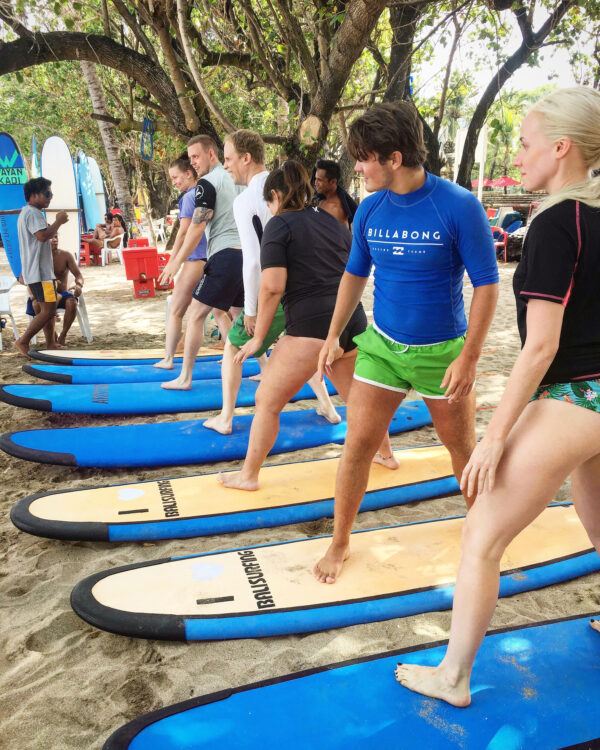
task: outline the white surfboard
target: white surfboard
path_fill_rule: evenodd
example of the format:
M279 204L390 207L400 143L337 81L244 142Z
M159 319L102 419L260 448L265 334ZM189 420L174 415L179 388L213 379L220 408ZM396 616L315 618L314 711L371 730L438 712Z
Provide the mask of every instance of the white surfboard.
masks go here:
M106 195L104 182L101 171L97 162L92 156L87 158L89 168L91 175L99 211L103 221L107 209Z
M55 221L57 211L66 210L69 214L69 221L60 228L58 232L59 247L64 250L71 251L78 260L80 247L80 217L76 176L70 151L65 141L57 136L51 136L43 143L40 166L42 176L52 181L51 188L53 195L49 210L45 211L49 225Z

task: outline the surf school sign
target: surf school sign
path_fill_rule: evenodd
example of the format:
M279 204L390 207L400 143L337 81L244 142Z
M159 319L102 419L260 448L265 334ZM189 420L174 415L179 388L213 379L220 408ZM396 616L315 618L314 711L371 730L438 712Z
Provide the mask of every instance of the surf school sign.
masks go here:
M15 149L11 155L4 155L0 154L0 185L18 185L27 183L27 174L20 153Z

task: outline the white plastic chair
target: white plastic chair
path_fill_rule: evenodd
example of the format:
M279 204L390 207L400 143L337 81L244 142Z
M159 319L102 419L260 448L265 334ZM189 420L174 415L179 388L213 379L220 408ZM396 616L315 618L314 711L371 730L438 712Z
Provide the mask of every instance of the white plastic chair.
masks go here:
M15 321L10 304L10 290L16 283L16 279L11 276L0 276L0 317L7 317L11 319L12 328L15 340L19 338L19 336ZM0 352L3 348L2 343L2 329L0 324Z
M93 336L91 331L91 327L89 322L85 300L83 293L78 297L77 313L76 317L82 336L87 339L88 344L93 342ZM37 343L37 335L34 335L31 340L32 345ZM57 309L57 314L64 314L65 310L63 309Z
M124 234L121 234L119 244L115 247L110 247L108 244L116 238L109 238L104 240L104 244L101 250L101 266L104 266L111 262L112 259L111 254L113 251L117 253L120 263L124 265L122 250L123 251Z
M167 241L165 229L165 218L160 218L162 219L157 220L156 224L152 224L157 242L165 242Z

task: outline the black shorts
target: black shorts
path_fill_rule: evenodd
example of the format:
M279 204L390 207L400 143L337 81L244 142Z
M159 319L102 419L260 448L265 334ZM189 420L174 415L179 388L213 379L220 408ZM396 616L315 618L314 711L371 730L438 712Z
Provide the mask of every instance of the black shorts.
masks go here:
M204 268L204 274L194 291L192 296L198 301L210 307L225 311L232 307L243 307L244 301L242 267L242 253L240 249L226 248L211 256Z
M294 321L286 326L286 335L314 338L325 340L328 334L333 312L333 306L327 313L311 314L311 301L309 297L301 303L306 312L306 316L302 315L302 311L297 302L294 307ZM340 336L340 346L346 353L358 348L352 339L367 329L367 317L360 302Z

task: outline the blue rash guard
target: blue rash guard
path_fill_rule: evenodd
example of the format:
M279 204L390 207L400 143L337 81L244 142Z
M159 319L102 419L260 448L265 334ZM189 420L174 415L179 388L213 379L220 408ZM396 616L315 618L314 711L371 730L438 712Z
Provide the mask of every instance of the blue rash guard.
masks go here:
M413 345L425 345L443 342L463 335L467 329L462 289L465 268L474 287L497 283L499 279L494 244L485 211L475 196L460 186L426 172L426 182L417 190L404 195L385 190L375 193L361 202L353 223L354 236L346 271L356 276L368 277L374 265L374 329L393 341Z

